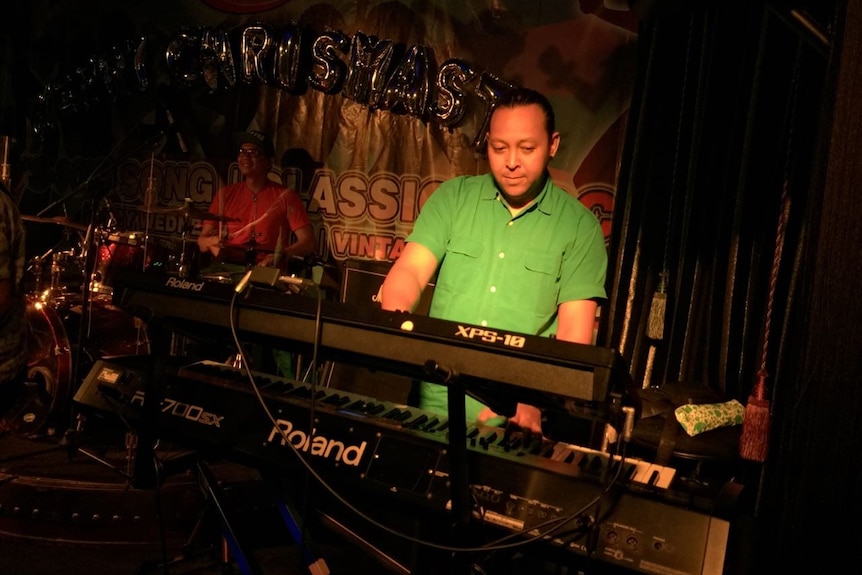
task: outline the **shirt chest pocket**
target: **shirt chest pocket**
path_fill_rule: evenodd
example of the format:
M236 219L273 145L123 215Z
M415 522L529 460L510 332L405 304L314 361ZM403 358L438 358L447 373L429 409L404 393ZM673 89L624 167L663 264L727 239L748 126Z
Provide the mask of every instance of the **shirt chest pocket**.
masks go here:
M454 237L449 239L446 248L443 266L441 267L435 292L469 293L479 285L486 274L479 273L483 267L482 258L484 247L480 242L467 238Z
M561 264L561 257L557 254L551 254L544 252L532 251L534 252L525 252L523 264L524 268L528 271L539 275L539 280L547 278L554 282L559 275Z
M523 263L524 277L526 282L535 292L532 299L525 296L524 302L533 301L535 313L538 317L546 317L555 313L558 301L559 289L559 284L558 280L561 267L561 257L557 254L534 252L525 252Z
M476 261L481 257L484 247L480 242L466 238L452 237L448 243L446 249L446 258L458 259L465 258L465 262Z

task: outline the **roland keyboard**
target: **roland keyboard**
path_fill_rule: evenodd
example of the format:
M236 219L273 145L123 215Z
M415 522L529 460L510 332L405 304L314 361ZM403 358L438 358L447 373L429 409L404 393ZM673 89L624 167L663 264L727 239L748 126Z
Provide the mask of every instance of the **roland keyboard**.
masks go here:
M244 371L209 361L180 364L185 358L172 358L161 383L162 399L155 424L159 437L208 454L268 469L297 471L306 463L345 494L393 503L405 510L417 508L436 515L449 513L451 501L447 420L432 413L332 388L317 388L298 381L264 374L252 374L274 422L263 411ZM562 521L589 510L593 501L603 500L598 536L591 545L583 531L549 537L546 543L564 552L595 557L606 562L642 573L721 574L730 523L676 491L674 469L635 459L620 459L599 451L492 427L470 426L467 433L467 463L472 499L481 505L481 523L526 536L540 533L550 521ZM140 425L146 391L147 357L98 359L75 396L75 403L91 417L119 418L133 426Z
M236 331L247 341L254 340L280 346L319 344L319 357L379 369L417 379L456 376L469 392L494 407L493 400L502 396L512 408L519 400L546 409L559 409L575 415L607 420L617 415L632 382L620 353L612 349L560 341L550 338L501 331L400 312L383 311L372 306L360 306L252 286L238 296L233 286L205 280L190 280L156 274L128 271L118 275L113 286L113 303L149 323L192 336L229 337L233 308ZM493 389L492 393L482 396L484 388ZM506 415L506 409L495 409Z

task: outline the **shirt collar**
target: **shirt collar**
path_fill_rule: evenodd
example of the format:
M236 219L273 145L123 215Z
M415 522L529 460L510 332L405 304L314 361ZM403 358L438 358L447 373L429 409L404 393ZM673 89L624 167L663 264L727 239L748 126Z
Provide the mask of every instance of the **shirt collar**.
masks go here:
M547 201L548 191L553 184L550 174L546 172L544 184L540 192L528 209L529 210L534 208L539 210L548 216L552 211L551 201ZM502 203L503 200L491 174L487 174L489 185L483 186L480 193L483 200L493 200L499 198Z

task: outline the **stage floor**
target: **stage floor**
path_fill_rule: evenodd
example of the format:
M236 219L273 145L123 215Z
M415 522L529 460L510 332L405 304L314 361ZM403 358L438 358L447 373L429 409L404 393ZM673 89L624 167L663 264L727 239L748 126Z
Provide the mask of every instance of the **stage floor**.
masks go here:
M263 499L258 471L232 462L199 462L193 453L163 445L157 448L157 457L170 469L181 462L158 488L133 488L131 480L135 452L125 447L125 434L83 433L74 441L51 437L30 437L9 433L0 436L0 554L3 575L71 575L92 573L142 575L251 573L288 575L310 573L307 562L271 503ZM333 574L342 573L356 575L386 572L379 563L356 549L334 533L323 531L311 535L313 558L321 559ZM226 550L222 515L205 495L207 483L201 484L198 462L211 472L223 500L230 508L229 528L243 533L245 543L238 554Z

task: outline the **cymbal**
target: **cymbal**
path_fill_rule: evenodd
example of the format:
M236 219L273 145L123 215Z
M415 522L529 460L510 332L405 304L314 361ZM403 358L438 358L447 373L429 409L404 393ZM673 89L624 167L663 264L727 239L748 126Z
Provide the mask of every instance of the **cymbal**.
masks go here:
M239 218L233 218L226 216L216 215L204 210L191 206L184 205L173 207L152 207L154 208L139 207L137 211L149 212L147 213L174 215L195 219L228 222L235 221L239 221Z
M82 231L87 231L88 225L70 221L65 216L44 217L21 214L21 220L42 223L48 223L61 225Z

